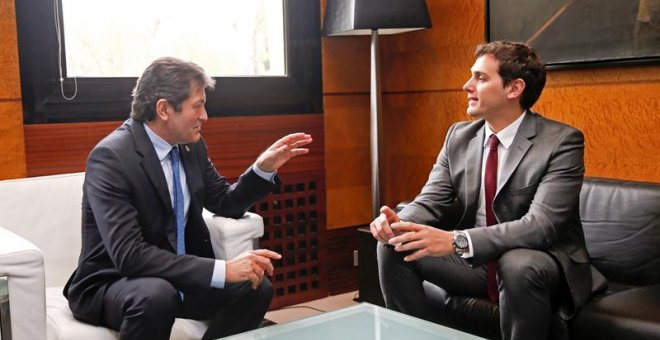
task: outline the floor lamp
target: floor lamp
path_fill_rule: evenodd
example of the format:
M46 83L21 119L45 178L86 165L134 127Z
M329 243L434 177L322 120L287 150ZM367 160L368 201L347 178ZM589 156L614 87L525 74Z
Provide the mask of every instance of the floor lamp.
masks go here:
M378 38L379 34L397 34L431 27L431 23L425 0L326 0L325 16L323 26L323 35L329 36L352 35L371 35L371 58L370 115L371 166L372 184L372 210L374 217L378 216L381 204L379 170L379 146L381 126L381 92L379 74L379 55Z

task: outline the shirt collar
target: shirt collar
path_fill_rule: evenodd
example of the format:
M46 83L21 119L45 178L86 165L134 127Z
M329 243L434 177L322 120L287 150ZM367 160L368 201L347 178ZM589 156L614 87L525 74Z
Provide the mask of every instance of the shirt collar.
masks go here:
M161 162L167 157L171 150L174 146L171 145L166 141L158 135L145 123L144 126L147 134L154 147L159 160Z
M525 110L517 119L499 132L496 135L501 145L506 149L511 145L514 139L518 129L522 122L522 121L526 114ZM484 124L485 128L485 133L484 146L486 146L488 142L490 136L494 133L487 124Z

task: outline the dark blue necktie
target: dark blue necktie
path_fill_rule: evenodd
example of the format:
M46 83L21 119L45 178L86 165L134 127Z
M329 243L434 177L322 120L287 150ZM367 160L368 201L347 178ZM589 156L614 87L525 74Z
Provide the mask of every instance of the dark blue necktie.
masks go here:
M180 163L178 148L174 146L170 153L170 157L172 165L173 179L173 206L176 219L177 233L176 241L177 245L177 255L181 255L185 254L185 233L184 198L179 171Z

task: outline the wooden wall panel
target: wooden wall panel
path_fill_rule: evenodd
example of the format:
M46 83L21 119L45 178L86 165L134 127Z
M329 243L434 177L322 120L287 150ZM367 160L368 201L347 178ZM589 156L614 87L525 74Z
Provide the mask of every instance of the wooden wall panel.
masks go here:
M383 106L385 107L383 120L388 123L384 125L383 158L384 169L383 174L383 203L393 207L401 201L414 198L426 181L444 141L445 133L454 122L468 119L465 109L466 97L462 91L439 91L393 94L384 95Z
M20 101L10 101L4 102L0 101L0 180L25 177L26 172L25 163L25 153L22 114Z
M27 172L28 177L84 171L87 157L92 148L104 137L119 126L121 122L105 122L101 123L80 123L58 124L33 124L25 125L25 133Z
M342 93L346 94L363 93L369 93L370 81L370 37L366 36L338 36L334 37L326 37L322 38L322 54L323 90L324 94L335 94Z
M358 267L353 266L353 251L359 249L359 240L357 228L340 228L327 231L326 234L327 262L329 295L335 295L357 290L358 286Z
M469 69L473 62L473 53L476 45L484 40L484 0L466 0L462 1L446 0L426 1L433 25L431 29L416 31L402 34L383 36L381 40L381 79L384 92L402 92L455 89L460 89L469 76Z
M551 87L545 90L536 108L546 116L567 123L580 129L585 135L585 157L586 175L591 176L655 182L660 182L660 134L656 131L660 123L660 80L625 84L610 83L606 84Z
M0 0L0 47L0 70L2 74L0 81L0 180L25 177L26 173L24 136L23 131L23 120L21 102L21 94L17 43L16 22L14 0Z
M371 188L369 122L369 95L334 95L325 97L325 104L324 127L327 134L331 134L334 138L326 140L326 175L328 211L332 212L328 217L328 228L332 229L337 227L358 225L371 218Z
M637 84L654 83L660 81L660 65L646 65L644 66L630 66L590 68L550 70L548 74L546 88L592 85L598 85L613 84L625 87L630 84Z
M302 114L300 115L288 115L241 117L213 118L204 124L202 132L208 147L210 156L217 168L227 177L236 177L245 171L256 159L260 153L278 139L289 133L302 132L311 134L314 140L308 147L310 151L307 155L293 159L279 171L284 173L291 172L300 172L324 169L324 145L323 114Z
M312 134L314 141L310 146L310 154L293 160L281 172L317 170L322 169L324 160L323 119L322 115L286 115L281 116L232 117L228 118L213 118L204 124L202 133L208 145L210 157L223 174L228 177L236 177L246 170L259 154L276 140L288 133L297 132L307 132ZM52 124L34 124L25 126L28 176L35 176L84 171L86 158L93 147L104 137L122 123L118 122Z
M15 7L14 0L0 0L0 32L2 32L0 39L0 69L2 73L2 77L0 77L0 99L20 100L21 94L18 55L18 50L16 24Z

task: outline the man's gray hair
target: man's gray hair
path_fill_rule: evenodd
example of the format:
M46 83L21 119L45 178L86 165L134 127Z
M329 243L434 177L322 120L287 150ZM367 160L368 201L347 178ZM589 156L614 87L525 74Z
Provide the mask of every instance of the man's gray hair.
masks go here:
M156 60L149 65L138 80L132 94L133 98L130 117L141 122L155 120L156 104L158 100L163 99L174 106L175 111L180 111L182 102L186 100L189 96L192 85L200 86L206 90L213 90L215 86L215 80L211 77L198 65L194 63L171 57L164 57Z

